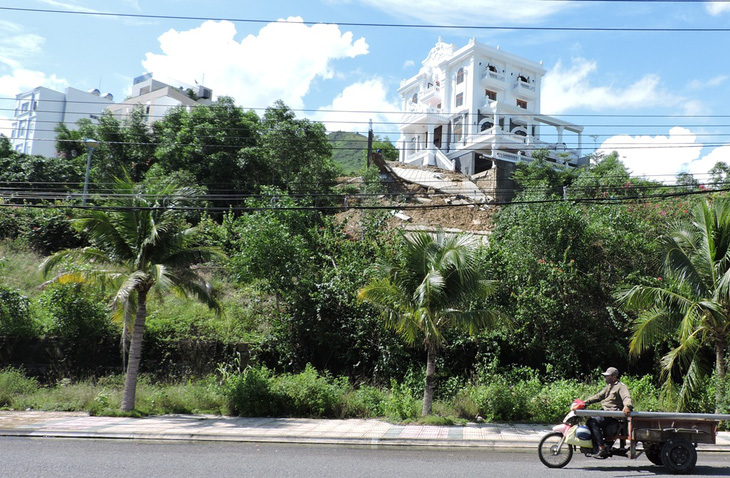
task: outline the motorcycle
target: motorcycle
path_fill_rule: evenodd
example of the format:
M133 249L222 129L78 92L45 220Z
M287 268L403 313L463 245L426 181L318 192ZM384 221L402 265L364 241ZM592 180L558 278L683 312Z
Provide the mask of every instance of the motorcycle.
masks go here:
M561 424L553 427L553 431L545 435L539 443L538 452L541 462L549 468L562 468L570 462L576 449L588 457L603 458L619 456L635 459L644 454L654 465L664 466L669 472L683 474L691 472L697 461L697 444L715 444L720 420L730 421L730 414L716 414L665 412L651 412L633 411L627 416L621 411L584 410L584 403L577 400ZM598 447L594 444L586 427L581 427L582 420L592 416L612 417L619 422L618 430L611 435L605 437L608 452L607 456L599 456ZM627 440L631 445L626 447Z
M619 420L619 426L616 433L605 437L605 441L608 451L607 456L600 456L598 446L593 442L589 429L582 424L584 417L576 414L575 410L571 410L565 417L562 423L553 427L553 431L545 435L539 442L538 449L539 458L544 465L550 468L561 468L567 465L571 460L576 449L588 457L604 459L615 456L629 457L629 451L626 447L626 441L629 437L626 432L626 422Z

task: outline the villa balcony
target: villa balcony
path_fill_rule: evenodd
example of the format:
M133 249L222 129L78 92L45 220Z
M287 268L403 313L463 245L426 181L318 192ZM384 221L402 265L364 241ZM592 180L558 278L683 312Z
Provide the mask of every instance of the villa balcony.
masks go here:
M443 96L441 88L438 86L430 85L427 89L420 92L419 95L419 101L424 104L426 104L433 107L437 107L441 105L443 100Z
M400 129L402 130L413 124L424 123L422 124L435 123L446 123L449 121L449 117L443 113L442 109L420 104L411 104L408 111L403 114Z
M483 69L481 77L481 83L482 87L487 88L504 89L505 85L505 78L504 74L494 71L487 69Z
M534 83L530 83L519 79L513 83L512 89L515 90L516 95L520 97L524 97L532 99L536 99L537 97L536 87L535 87Z

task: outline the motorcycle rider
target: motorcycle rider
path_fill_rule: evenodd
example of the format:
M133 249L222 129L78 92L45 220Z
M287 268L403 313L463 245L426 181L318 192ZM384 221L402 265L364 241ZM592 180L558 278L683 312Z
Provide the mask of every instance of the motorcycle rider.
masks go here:
M619 381L619 371L614 367L609 367L603 374L606 383L606 387L598 393L584 400L586 406L600 401L603 409L607 411L622 411L627 417L633 409L633 404L628 387L622 382ZM605 436L613 435L617 432L619 423L615 418L609 417L591 417L586 421L586 426L590 429L595 442L599 448L598 456L604 458L610 456L610 451L606 448ZM578 407L574 404L573 409Z

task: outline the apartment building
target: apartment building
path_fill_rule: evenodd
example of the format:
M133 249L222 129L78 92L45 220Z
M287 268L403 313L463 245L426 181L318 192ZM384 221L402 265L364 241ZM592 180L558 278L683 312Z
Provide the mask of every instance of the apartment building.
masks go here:
M63 93L44 87L38 87L27 92L17 95L10 139L13 149L21 153L51 157L56 155L55 143L56 139L56 127L60 124L65 124L69 129L73 130L77 128L77 122L81 119L96 120L113 101L113 95L107 94L102 96L97 89L88 92L68 87Z

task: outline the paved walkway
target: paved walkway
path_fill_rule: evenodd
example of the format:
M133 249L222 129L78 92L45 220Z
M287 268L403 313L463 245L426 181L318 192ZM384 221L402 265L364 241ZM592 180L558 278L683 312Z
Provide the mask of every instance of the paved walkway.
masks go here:
M24 411L0 411L0 436L137 439L166 440L192 440L252 442L403 446L513 448L536 448L541 437L550 430L551 426L522 424L470 424L463 426L396 425L374 419L323 420L290 418L249 418L209 416L163 416L143 418L109 417L93 417L83 413ZM730 432L720 432L715 445L700 445L700 450L730 452Z

